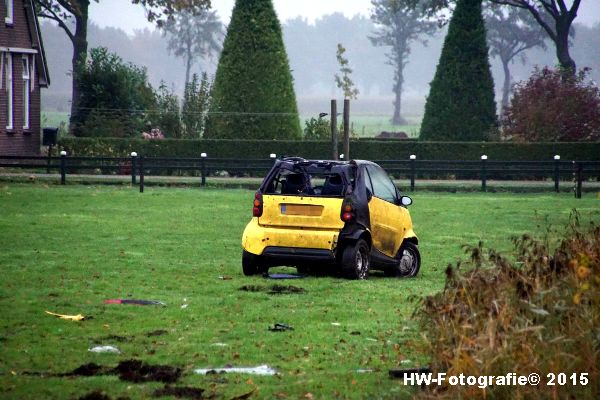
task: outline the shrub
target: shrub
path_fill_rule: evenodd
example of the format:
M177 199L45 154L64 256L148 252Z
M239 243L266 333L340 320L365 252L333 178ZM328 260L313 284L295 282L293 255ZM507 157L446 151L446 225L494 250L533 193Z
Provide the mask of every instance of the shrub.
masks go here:
M199 82L197 74L193 74L192 80L186 84L184 95L184 99L182 107L182 117L184 132L184 138L189 139L199 139L203 136L207 114L210 104L210 97L211 83L206 73L203 73Z
M304 137L305 140L331 140L331 130L330 121L326 119L322 118L317 118L319 119L313 117L309 120L305 120Z
M182 125L179 108L179 101L178 96L168 89L162 81L156 93L156 111L151 112L151 117L148 123L149 128L161 129L165 137L174 138L182 138Z
M472 259L466 264L473 269L461 273L462 265L449 266L446 271L447 279L444 291L425 300L420 313L426 333L427 348L431 356L431 367L434 373L446 372L450 375L496 376L514 372L519 375L540 374L542 383L538 386L526 385L492 385L483 390L475 386L443 386L424 393L417 397L454 398L553 398L557 386L546 386L547 374L563 372L568 374L568 385L558 387L563 398L594 398L594 394L600 393L600 382L597 378L600 364L598 329L600 322L600 228L594 225L584 230L577 224L577 214L572 214L572 224L565 237L555 250L550 250L549 239L541 242L524 235L514 240L516 251L514 262L494 251L484 249L482 244L466 248ZM577 385L571 384L571 373L587 372L589 381L586 386L582 385L577 374Z
M481 9L481 0L458 0L454 13L451 19L441 55L426 103L420 136L421 140L473 141L486 140L496 128L497 123L493 81L490 69L485 27Z
M90 50L90 56L88 62L79 66L80 70L77 76L81 89L80 108L73 121L72 131L77 136L114 136L123 137L139 135L147 123L147 110L156 108L155 94L147 80L146 70L131 64L126 64L116 54L110 53L106 48L98 47Z
M212 92L212 99L205 137L213 139L301 139L301 132L296 101L288 59L282 38L281 28L271 0L238 0L235 5L221 54Z
M586 82L587 69L574 76L566 77L559 72L546 67L542 69L536 69L528 81L517 84L510 104L506 109L502 119L503 134L508 137L520 141L595 141L600 140L600 89L591 82Z

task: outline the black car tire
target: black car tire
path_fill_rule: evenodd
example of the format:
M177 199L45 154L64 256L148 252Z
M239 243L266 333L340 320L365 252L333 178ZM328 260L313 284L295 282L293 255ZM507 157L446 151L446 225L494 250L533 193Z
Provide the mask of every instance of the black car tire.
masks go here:
M242 257L242 267L244 275L249 276L257 275L266 272L266 268L260 264L260 256L255 255L244 250Z
M366 240L360 239L353 245L349 245L344 249L341 263L343 275L348 279L363 280L368 278L370 262L370 250Z
M398 261L397 265L385 271L387 276L404 277L415 277L418 273L420 269L421 259L418 246L410 242L404 242L398 252L396 258Z

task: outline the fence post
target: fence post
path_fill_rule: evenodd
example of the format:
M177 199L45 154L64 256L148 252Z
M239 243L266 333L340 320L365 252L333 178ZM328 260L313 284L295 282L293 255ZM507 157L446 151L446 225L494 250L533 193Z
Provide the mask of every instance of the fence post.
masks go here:
M416 162L417 156L413 154L409 156L410 162L410 167L411 171L410 180L410 185L411 191L414 191L415 189L416 168Z
M484 193L486 191L487 171L486 165L488 157L487 155L482 155L481 158L481 178L482 184L481 189Z
M201 186L206 186L206 174L207 176L206 163L207 153L201 153Z
M63 151L60 152L60 167L61 181L61 185L65 185L66 183L66 160L67 152L63 150Z
M339 156L339 160L344 160L345 156L344 154L340 154Z
M143 162L144 158L145 157L141 156L139 158L139 170L140 180L139 189L140 193L143 193L144 191L144 169Z
M582 198L582 189L583 171L583 167L582 163L576 163L576 178L575 197L578 199Z
M48 153L47 168L46 173L49 174L50 174L50 169L52 157L52 153L53 145L51 144L49 144L48 149Z
M554 158L554 182L555 192L559 194L559 190L560 170L559 172L560 160L561 159L560 155L555 155Z
M131 152L131 179L132 185L135 185L136 183L136 176L137 160L137 156L138 156L136 152Z
M272 160L272 165L274 166L277 160L277 155L275 153L271 153L270 156L271 162Z

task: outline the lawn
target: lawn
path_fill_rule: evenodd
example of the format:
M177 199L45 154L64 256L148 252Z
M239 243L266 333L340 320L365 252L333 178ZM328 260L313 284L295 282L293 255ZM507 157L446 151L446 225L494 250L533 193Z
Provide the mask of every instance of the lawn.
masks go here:
M411 390L388 378L388 368L424 365L428 360L422 352L418 327L411 317L421 298L443 289L445 265L464 256L460 245L480 241L504 251L511 249L510 236L527 232L542 236L551 226L559 231L568 221L571 209L577 207L584 221L600 221L600 200L590 195L578 201L570 195L460 194L416 193L410 210L420 239L423 262L420 276L402 281L374 275L367 281L347 281L334 277L313 277L291 281L270 281L261 277L247 278L240 273L240 237L250 214L253 191L241 190L147 188L144 195L129 187L55 186L13 184L0 186L0 266L3 277L0 286L0 398L28 399L51 398L77 398L99 388L111 397L148 398L165 384L156 382L134 383L119 380L117 376L56 377L89 362L113 368L121 360L136 359L183 368L178 385L203 388L221 398L230 398L254 391L252 398L409 398ZM197 368L229 366L269 365L280 371L278 376L218 375L203 376L192 373ZM293 285L305 289L305 293L271 295L267 293L240 291L241 286L252 285L267 288L274 284ZM151 299L165 302L167 307L103 304L105 298ZM80 322L65 321L45 314L45 310L65 314L83 314L94 318ZM87 350L96 344L118 346L122 354L94 354ZM276 322L294 326L294 331L270 332L267 328Z

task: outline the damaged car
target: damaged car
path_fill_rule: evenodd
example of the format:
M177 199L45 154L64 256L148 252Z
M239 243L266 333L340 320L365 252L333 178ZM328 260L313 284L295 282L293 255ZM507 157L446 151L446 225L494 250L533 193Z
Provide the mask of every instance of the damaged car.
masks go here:
M252 209L252 219L245 228L242 240L243 253L242 258L243 273L247 276L266 273L271 266L292 266L303 272L334 266L348 279L367 279L370 270L382 270L389 276L404 277L415 277L419 272L421 259L418 247L418 239L414 231L410 214L407 208L412 202L411 197L403 196L383 168L371 161L355 160L346 162L334 161L310 160L295 157L277 160L255 194Z

